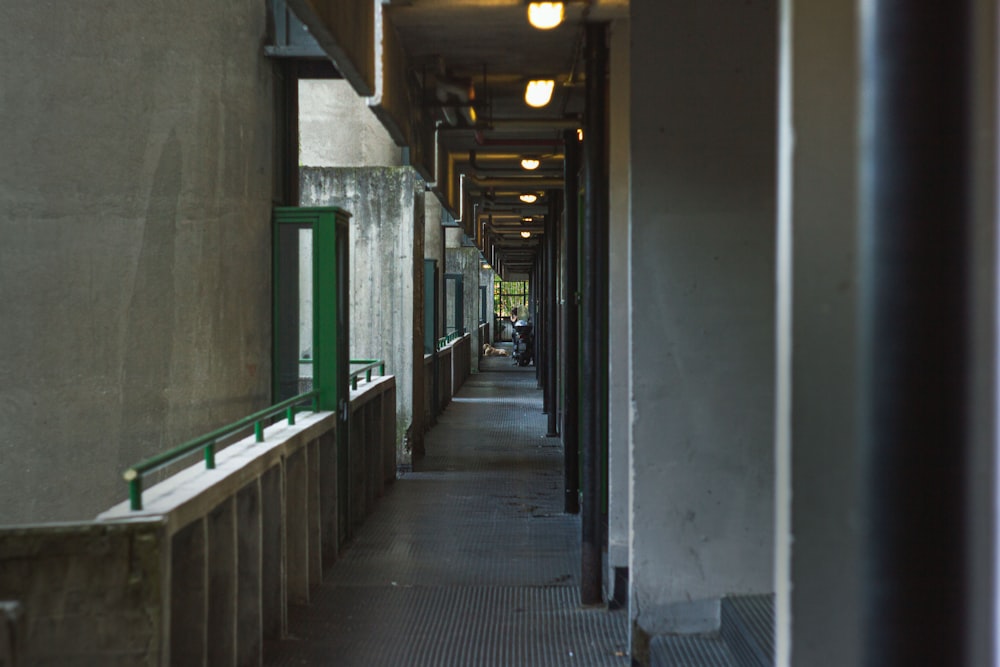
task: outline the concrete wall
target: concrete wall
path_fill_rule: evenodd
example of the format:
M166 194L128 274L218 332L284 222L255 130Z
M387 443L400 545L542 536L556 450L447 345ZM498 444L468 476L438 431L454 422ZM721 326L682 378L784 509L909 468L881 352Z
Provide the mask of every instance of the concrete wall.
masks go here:
M663 3L656 0L635 0L631 6L631 80L644 82L631 94L631 277L637 296L632 311L633 426L631 588L634 657L644 661L648 633L709 631L718 627L720 595L772 591L773 521L774 291L777 14L773 3L734 4L710 0Z
M307 603L327 564L336 557L340 545L339 498L348 498L351 524L360 523L396 472L384 462L394 459L394 377L376 377L351 392L352 443L335 442L336 419L332 413L300 413L294 426L280 420L267 428L261 444L251 436L218 453L213 471L198 463L145 490L142 510L132 511L125 502L103 513L96 522L0 528L0 599L20 602L23 613L12 640L22 665L261 665L264 643L285 635L288 605ZM338 494L337 447L350 446L348 486Z
M167 4L145 0L74 6L11 0L0 5L0 124L7 129L0 138L0 330L0 523L87 518L123 496L122 470L132 463L262 407L270 395L270 226L274 103L272 65L262 55L266 5L255 0L209 3L188 0Z
M628 567L630 450L629 439L631 431L630 348L630 332L632 301L630 286L629 257L630 110L627 105L612 104L610 110L609 135L609 258L609 341L609 497L608 574L605 578L606 597L613 597L617 570ZM610 60L610 99L629 99L629 21L616 21L611 27Z
M387 132L367 105L365 98L358 96L348 82L343 80L300 80L299 85L300 165L318 167L351 167L402 166L402 149L393 143Z
M397 427L398 463L404 465L410 463L410 452L404 450L404 436L412 421L414 413L414 382L423 382L415 373L416 346L422 348L422 340L415 340L414 327L417 281L417 264L422 262L422 254L417 239L424 239L422 229L424 202L423 184L410 167L332 168L306 168L300 170L301 202L303 206L333 205L342 207L352 214L350 226L351 262L350 293L350 358L376 358L386 360L388 372L397 377Z
M464 245L465 233L459 228L446 228L446 272L463 274L463 313L465 330L471 337L472 350L480 350L479 334L480 298L479 285L481 270L481 253L477 247ZM471 372L478 373L479 367L479 354L473 354ZM450 304L445 307L451 308Z
M436 260L439 273L438 287L437 291L439 300L443 298L444 290L445 254L445 231L441 224L443 212L443 207L436 196L431 195L425 198L425 231L424 258ZM439 336L443 334L444 328L444 303L442 299L439 306L438 321L438 330Z

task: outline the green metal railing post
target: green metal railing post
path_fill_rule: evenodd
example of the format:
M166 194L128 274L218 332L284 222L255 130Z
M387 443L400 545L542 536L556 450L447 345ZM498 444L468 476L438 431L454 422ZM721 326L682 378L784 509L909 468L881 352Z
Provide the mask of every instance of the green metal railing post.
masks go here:
M128 484L130 508L134 511L142 510L143 475L160 469L201 449L206 469L215 469L215 446L219 441L252 427L257 442L263 442L262 421L287 411L294 415L295 406L307 400L311 401L315 409L318 392L312 391L301 394L221 428L136 464L124 472L123 477Z

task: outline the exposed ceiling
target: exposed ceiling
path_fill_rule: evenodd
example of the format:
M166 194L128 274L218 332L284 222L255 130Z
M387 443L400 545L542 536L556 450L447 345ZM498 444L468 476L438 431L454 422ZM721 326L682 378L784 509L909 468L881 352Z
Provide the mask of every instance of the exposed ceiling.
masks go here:
M628 15L628 0L597 0L567 3L565 21L550 31L533 28L527 21L527 2L523 0L393 0L384 7L384 17L395 29L423 97L428 117L438 122L438 149L453 165L455 172L467 176L461 181L475 212L465 226L485 254L505 276L531 271L544 231L544 219L548 212L548 192L562 188L563 135L578 128L584 108L583 22L590 20L609 20ZM531 79L551 79L557 83L550 103L542 108L531 108L524 100L525 85ZM520 158L531 155L541 160L539 169L529 172L520 168ZM538 198L532 205L520 201L520 194L535 194ZM531 232L530 238L523 238L521 232Z

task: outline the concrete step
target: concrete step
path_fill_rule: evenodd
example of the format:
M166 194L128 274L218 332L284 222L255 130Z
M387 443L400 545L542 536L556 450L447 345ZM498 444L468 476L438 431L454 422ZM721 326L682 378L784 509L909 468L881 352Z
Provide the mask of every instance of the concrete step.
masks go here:
M742 667L771 667L774 663L774 594L725 597L721 602L721 624L720 635L736 659L735 665Z
M650 667L736 667L740 663L735 662L733 655L721 638L716 636L682 635L667 635L655 637L650 644Z

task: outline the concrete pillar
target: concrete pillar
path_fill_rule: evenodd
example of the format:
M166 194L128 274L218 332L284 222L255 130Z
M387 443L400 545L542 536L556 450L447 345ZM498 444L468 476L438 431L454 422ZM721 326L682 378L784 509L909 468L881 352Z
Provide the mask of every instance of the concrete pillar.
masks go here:
M411 422L414 413L413 398L415 346L422 347L423 341L415 339L413 330L417 267L419 261L417 237L423 235L417 226L423 221L424 197L423 183L410 167L328 168L304 167L301 172L301 200L303 206L339 206L353 214L350 223L351 267L350 292L351 358L376 358L385 360L387 372L396 376L398 423L396 438L398 464L410 463L410 451L403 451L403 437Z
M857 13L854 7L836 3L811 4L799 1L783 15L782 56L784 77L781 95L781 194L779 284L779 372L778 449L776 599L779 664L824 667L859 664L859 562L857 440L857 226L856 115L858 91L857 64Z
M193 0L167 4L144 0L104 8L80 7L68 18L63 8L24 0L10 0L0 5L0 41L8 46L2 58L0 124L15 130L0 135L0 199L5 210L0 220L0 297L5 325L0 334L0 452L0 523L87 520L126 496L119 473L129 465L264 407L270 399L270 224L274 183L274 66L262 53L268 9L263 2L207 4Z
M774 292L777 12L773 3L730 4L712 0L688 0L678 3L638 0L632 3L630 79L644 82L631 93L631 279L637 290L631 318L633 383L632 520L630 563L633 656L646 660L648 635L666 632L701 632L717 630L721 595L772 592L773 522Z
M608 571L605 577L605 598L621 604L624 591L621 587L628 568L629 460L630 419L630 310L632 306L629 279L629 228L630 220L629 197L630 161L629 128L630 112L628 105L611 103L609 110L609 283L608 343L609 353L609 434ZM611 100L628 100L630 92L629 47L629 25L627 20L613 22L610 28L610 57L609 96Z

